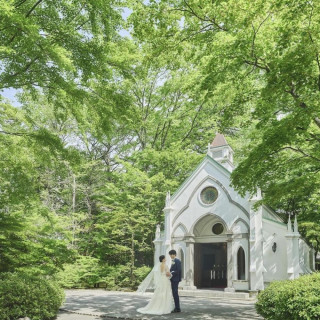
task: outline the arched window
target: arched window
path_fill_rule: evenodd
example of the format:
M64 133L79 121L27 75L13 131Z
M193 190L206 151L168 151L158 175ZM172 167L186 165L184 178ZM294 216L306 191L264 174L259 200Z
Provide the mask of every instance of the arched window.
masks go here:
M238 250L237 257L237 279L240 280L245 280L245 255L244 251L242 247L241 246Z

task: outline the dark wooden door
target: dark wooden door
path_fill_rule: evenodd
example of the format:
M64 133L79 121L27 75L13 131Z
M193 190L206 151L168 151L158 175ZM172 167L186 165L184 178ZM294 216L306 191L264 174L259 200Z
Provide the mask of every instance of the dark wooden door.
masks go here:
M225 288L227 285L227 247L226 243L201 243L199 244L195 244L194 269L194 283L197 288Z

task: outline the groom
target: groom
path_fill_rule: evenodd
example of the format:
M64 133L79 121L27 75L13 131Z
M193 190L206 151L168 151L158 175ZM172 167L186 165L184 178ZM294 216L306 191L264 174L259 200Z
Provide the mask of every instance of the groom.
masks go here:
M170 249L169 254L172 260L169 276L172 275L171 279L170 277L172 292L173 296L175 305L175 309L171 312L174 312L172 313L181 312L179 298L178 291L178 287L179 283L181 280L181 262L180 260L176 258L176 252L175 250L171 250Z

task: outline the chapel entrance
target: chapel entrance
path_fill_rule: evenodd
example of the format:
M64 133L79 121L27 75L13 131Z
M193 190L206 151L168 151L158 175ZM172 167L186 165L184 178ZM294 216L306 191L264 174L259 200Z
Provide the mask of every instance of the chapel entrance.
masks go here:
M194 254L194 283L197 288L223 288L227 287L227 245L226 241L221 243L195 243Z

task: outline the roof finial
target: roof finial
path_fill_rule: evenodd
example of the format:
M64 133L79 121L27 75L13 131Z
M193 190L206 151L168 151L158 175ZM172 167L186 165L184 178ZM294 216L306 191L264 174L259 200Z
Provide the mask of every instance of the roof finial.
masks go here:
M211 155L210 147L210 143L208 143L207 155L211 156L209 155Z
M161 234L160 228L160 224L157 224L156 229L156 234L155 232L156 239L159 239Z
M170 191L168 191L166 197L166 207L170 207L171 203L170 205L171 200Z
M287 225L287 229L289 233L292 233L292 228L291 219L291 215L289 212L289 217Z
M294 232L297 233L298 233L298 225L297 220L297 216L295 213L294 226Z

